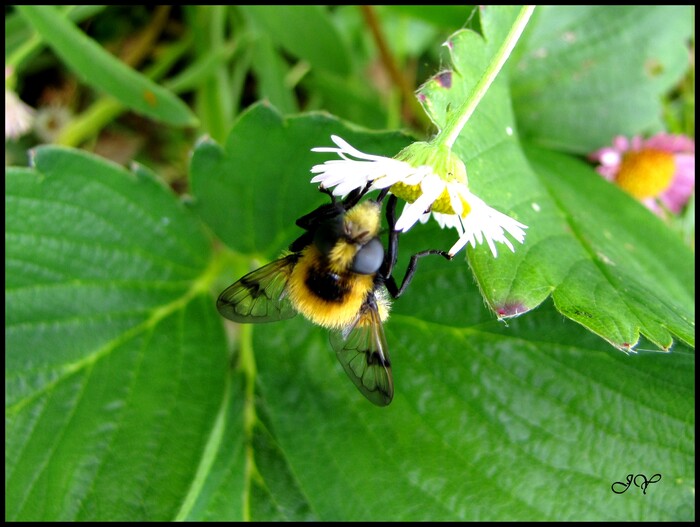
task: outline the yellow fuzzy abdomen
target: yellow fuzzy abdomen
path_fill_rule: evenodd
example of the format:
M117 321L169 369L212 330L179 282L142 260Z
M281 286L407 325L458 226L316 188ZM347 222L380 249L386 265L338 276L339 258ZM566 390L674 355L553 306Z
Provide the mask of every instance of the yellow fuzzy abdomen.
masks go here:
M312 245L306 248L292 271L288 284L288 295L294 309L315 324L330 329L343 329L354 321L367 297L374 287L374 277L370 275L362 275L348 271L337 273L322 265L320 255L315 246Z

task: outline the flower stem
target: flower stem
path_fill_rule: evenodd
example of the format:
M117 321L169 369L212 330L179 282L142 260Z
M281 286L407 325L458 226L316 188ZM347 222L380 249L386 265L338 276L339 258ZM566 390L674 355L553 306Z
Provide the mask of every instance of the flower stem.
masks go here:
M372 35L380 55L381 60L389 75L392 81L396 86L400 94L403 106L403 111L408 119L413 121L422 128L429 129L432 123L425 113L422 107L415 96L415 89L402 71L391 50L381 29L374 7L370 5L361 5L360 8L365 21Z
M451 148L465 125L484 96L509 57L515 45L519 39L531 16L536 6L523 6L506 38L487 69L469 97L449 118L446 125L431 142L438 146L444 146Z

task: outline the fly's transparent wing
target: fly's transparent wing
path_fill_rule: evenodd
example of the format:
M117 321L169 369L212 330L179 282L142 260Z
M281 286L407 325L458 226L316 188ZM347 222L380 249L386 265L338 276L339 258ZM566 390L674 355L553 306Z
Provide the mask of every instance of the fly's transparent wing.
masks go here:
M341 332L331 332L331 343L341 364L350 378L366 398L378 406L386 406L392 401L394 389L388 350L382 322L378 312L374 295L370 294L353 324Z
M298 258L296 254L292 254L272 262L246 275L222 292L217 301L217 308L221 315L233 321L241 323L254 323L271 322L291 318L296 314L286 294L286 288L289 277Z

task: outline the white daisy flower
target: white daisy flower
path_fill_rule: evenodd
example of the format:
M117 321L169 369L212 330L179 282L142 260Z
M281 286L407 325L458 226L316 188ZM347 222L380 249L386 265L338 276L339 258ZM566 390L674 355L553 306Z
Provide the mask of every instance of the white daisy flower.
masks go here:
M356 189L361 189L370 184L370 190L390 188L390 192L408 202L395 226L396 231L406 232L418 221L425 223L432 215L441 227L455 228L460 237L448 253L453 256L468 243L473 246L486 242L495 258L497 254L496 243L502 243L514 252L514 246L506 235L523 244L527 226L488 206L485 202L469 191L467 184L466 169L461 160L448 149L421 142L414 143L402 151L393 159L360 152L338 136L330 136L337 148L327 147L313 148L313 152L335 152L341 159L327 161L311 168L311 172L316 174L311 181L332 190L335 195L344 196Z
M330 160L312 167L311 172L317 175L311 179L311 183L320 183L324 188L333 189L333 194L340 196L345 196L355 189L362 189L371 181L373 189L389 187L400 181L415 181L416 185L428 171L430 167L421 167L417 169L404 162L391 158L363 153L353 147L340 137L333 135L330 137L338 147L322 147L312 148L313 152L328 152L335 153L342 159L336 160Z

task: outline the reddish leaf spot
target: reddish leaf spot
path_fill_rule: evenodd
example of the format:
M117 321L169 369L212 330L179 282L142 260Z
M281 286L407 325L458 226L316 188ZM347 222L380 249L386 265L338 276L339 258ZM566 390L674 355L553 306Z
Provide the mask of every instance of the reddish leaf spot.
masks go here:
M452 82L452 71L445 71L436 75L435 78L440 85L445 88L451 88Z
M147 89L144 93L144 100L151 106L156 106L157 102L157 99L154 93L152 92L148 90Z
M507 302L501 306L496 306L496 312L499 318L515 317L530 310L521 302Z
M650 58L645 62L644 67L647 74L651 79L658 77L664 73L664 67L662 63L658 59L654 58Z

